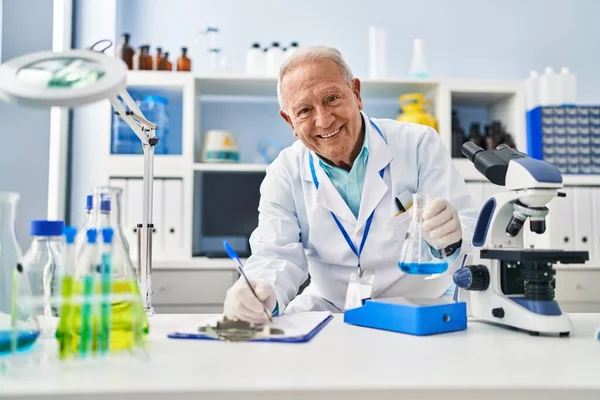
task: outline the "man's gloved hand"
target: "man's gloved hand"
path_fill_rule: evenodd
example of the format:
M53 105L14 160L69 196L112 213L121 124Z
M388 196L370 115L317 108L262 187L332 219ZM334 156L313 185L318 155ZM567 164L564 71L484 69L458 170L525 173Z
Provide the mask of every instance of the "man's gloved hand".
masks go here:
M230 318L237 318L251 323L258 324L267 322L267 317L265 314L264 309L271 313L275 306L276 302L276 297L274 289L270 284L260 281L250 281L251 284L261 301L257 300L248 286L247 282L242 278L228 289L224 305L224 316Z
M460 221L456 211L449 202L442 198L436 198L428 203L423 211L422 220L422 229L425 240L433 247L440 250L458 242L462 239L462 231Z

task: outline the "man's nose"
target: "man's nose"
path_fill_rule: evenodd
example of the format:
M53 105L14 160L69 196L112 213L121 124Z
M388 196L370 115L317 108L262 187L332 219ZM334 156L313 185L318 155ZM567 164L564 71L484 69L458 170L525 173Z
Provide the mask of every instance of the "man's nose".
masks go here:
M316 111L316 122L315 120L316 127L323 129L330 128L333 123L335 119L334 115L326 110L321 109Z

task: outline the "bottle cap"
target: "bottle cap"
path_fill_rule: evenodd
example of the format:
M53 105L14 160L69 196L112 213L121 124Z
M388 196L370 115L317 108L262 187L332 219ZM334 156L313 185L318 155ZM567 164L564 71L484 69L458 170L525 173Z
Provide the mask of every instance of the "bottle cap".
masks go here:
M187 47L183 47L182 46L181 51L185 53L186 51L187 53Z
M549 66L547 66L544 71L545 74L550 75L548 74L552 74L554 73L552 68Z
M291 42L290 46L293 47L298 47L298 42L292 41L294 42Z
M63 232L64 225L64 221L33 220L32 220L30 224L30 236L61 236Z
M561 74L569 74L570 72L569 68L567 67L562 67L561 70Z
M277 42L273 42L272 45L272 47L279 47L279 43Z
M156 49L158 53L161 53L162 52L162 48L161 47L157 47Z
M89 229L88 229L86 233L87 241L88 244L96 244L97 238L97 230L93 228Z
M538 77L538 72L535 70L531 70L529 74L530 77L533 78Z
M255 42L255 43L252 44L252 48L260 48L260 43Z
M86 198L86 210L90 211L93 207L93 196L91 195L87 195Z
M63 233L65 237L67 245L68 244L74 244L77 233L77 229L75 227L71 226L65 226L63 230Z
M102 231L102 235L103 243L107 244L111 244L113 239L114 231L112 228L103 228Z
M100 210L103 211L110 211L111 209L111 205L110 200L106 199L104 200L102 200L101 203Z

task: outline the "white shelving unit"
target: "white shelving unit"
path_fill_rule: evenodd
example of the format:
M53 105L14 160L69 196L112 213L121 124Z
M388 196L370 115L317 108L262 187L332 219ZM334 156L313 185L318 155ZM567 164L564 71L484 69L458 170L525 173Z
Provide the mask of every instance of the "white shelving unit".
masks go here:
M243 76L196 76L191 73L154 71L129 71L128 86L133 89L153 89L166 94L181 93L183 105L181 128L182 152L178 155L155 155L155 178L180 178L183 184L182 215L184 229L181 238L183 242L181 254L156 254L156 264L165 267L173 263L192 265L200 258L192 256L194 208L194 174L199 171L264 172L268 166L264 164L224 163L198 163L202 140L200 109L203 98L220 98L225 102L229 99L261 98L276 103L276 78L254 78ZM421 92L432 102L434 115L438 119L439 133L449 152L451 147L451 109L456 106L481 107L487 108L490 118L499 119L507 126L507 130L512 133L519 149L526 149L523 84L519 81L499 81L456 79L421 80L415 79L385 79L381 80L365 79L362 83L362 94L364 102L384 100L390 101L405 93ZM108 182L110 178L132 178L141 177L142 169L142 156L114 155L110 153L111 121L111 109L107 102L100 152L102 156L100 181ZM476 170L470 161L463 159L453 159L456 166L466 181L485 181L484 177ZM564 175L566 185L600 185L600 176ZM203 259L204 265L220 265L220 260Z

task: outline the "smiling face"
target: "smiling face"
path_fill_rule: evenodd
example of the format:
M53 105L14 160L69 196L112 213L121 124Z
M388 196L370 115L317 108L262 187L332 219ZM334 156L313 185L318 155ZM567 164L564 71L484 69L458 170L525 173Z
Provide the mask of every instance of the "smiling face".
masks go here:
M350 87L337 64L330 60L305 60L294 67L285 74L281 82L281 93L285 109L280 110L280 114L292 128L295 134L307 148L334 164L348 169L359 153L363 142L363 124L360 111L363 107L360 92L360 81L354 78Z

